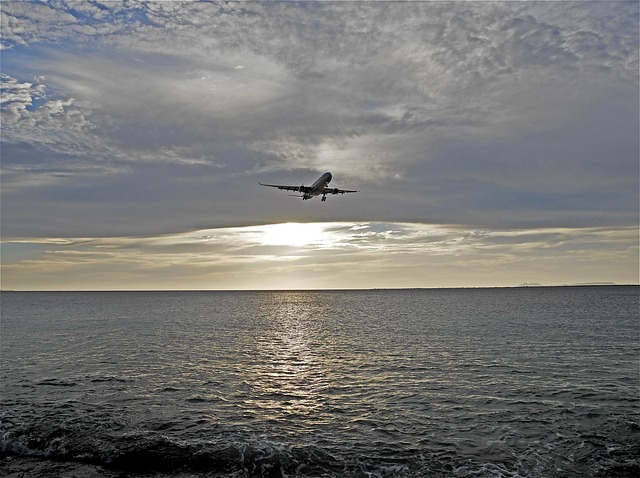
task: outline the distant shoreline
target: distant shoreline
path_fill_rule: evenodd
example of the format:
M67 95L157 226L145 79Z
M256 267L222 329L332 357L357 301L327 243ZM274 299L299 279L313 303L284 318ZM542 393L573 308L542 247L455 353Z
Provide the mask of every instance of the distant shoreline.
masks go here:
M186 292L298 292L343 292L354 291L352 292L381 291L426 290L467 290L502 289L555 288L600 287L640 287L640 284L621 284L604 282L602 283L588 283L557 285L531 284L526 283L514 286L495 286L425 287L370 288L313 289L80 289L58 290L30 290L6 289L0 290L0 293L94 293L100 292L109 293L138 293L142 292L149 293Z

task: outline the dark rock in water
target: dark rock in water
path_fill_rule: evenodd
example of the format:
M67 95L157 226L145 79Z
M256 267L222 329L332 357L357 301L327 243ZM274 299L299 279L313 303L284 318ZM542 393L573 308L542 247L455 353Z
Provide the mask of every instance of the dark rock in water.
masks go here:
M184 467L189 462L189 452L187 447L173 442L162 436L144 434L137 436L126 436L121 439L113 456L108 464L109 467L117 470L138 472L171 471Z
M220 449L216 449L205 447L196 451L190 456L189 467L194 470L229 472L239 467L242 459L242 455L238 449L232 446L230 446Z
M107 470L99 466L81 463L40 459L40 458L20 456L4 456L0 455L0 475L4 478L23 478L27 477L34 478L49 478L53 477L62 478L117 478L121 477L121 473Z

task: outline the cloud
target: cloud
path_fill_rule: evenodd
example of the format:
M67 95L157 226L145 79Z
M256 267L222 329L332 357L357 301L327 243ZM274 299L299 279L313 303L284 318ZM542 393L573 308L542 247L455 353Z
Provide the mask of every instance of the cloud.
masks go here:
M638 227L638 6L627 2L265 2L14 2L0 3L3 57L2 218L3 238L164 236L182 231L293 222L455 224L464 229L561 228ZM348 198L303 202L260 187L256 183L309 184L326 169L334 173L334 186L363 191Z
M8 121L13 122L27 115L28 108L33 106L34 100L40 99L45 97L45 89L44 85L40 84L35 85L29 82L19 83L16 79L2 73L1 80L1 86L2 90L0 98L0 104L4 112Z
M211 229L152 237L79 238L34 240L17 240L4 245L3 287L21 289L49 287L53 280L61 288L136 288L140 289L187 288L207 289L230 288L364 288L389 286L388 278L393 277L395 286L406 287L514 285L527 281L554 285L571 282L574 275L562 270L567 267L577 268L583 281L604 280L633 283L637 268L638 248L628 246L636 231L632 228L608 229L597 228L569 229L563 228L522 230L470 230L457 227L399 223L288 223L233 228Z

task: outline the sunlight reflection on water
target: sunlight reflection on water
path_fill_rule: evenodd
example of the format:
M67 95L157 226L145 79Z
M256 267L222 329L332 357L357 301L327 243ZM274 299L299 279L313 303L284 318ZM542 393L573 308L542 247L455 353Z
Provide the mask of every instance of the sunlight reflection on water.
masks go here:
M262 314L268 318L264 332L255 342L253 361L247 373L247 378L252 388L252 394L246 401L246 405L253 410L260 410L265 420L278 421L296 420L299 427L301 420L315 421L319 409L323 404L323 391L327 385L326 368L322 358L318 353L316 332L318 328L315 315L323 305L315 302L312 295L303 296L293 292L287 295L281 293L276 297L266 295Z

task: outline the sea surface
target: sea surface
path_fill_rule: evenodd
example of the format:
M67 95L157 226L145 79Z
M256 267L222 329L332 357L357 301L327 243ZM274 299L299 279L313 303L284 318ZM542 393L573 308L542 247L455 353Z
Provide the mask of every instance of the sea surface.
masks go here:
M374 477L640 477L640 341L639 288L634 286L587 287L275 292L3 292L1 298L0 476L10 477Z

